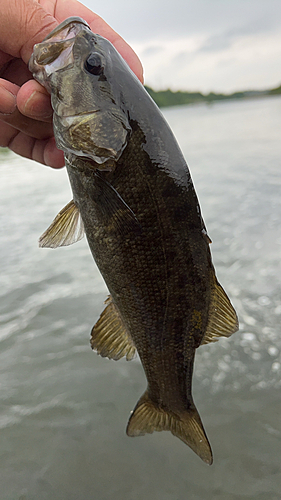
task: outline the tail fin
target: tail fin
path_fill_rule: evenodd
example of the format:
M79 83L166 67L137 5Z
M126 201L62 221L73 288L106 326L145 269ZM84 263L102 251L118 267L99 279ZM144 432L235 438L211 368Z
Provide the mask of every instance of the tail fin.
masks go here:
M128 436L133 437L139 436L156 431L168 430L186 444L205 462L211 466L213 460L211 448L203 427L200 417L194 405L186 411L179 415L167 412L161 408L156 406L149 397L147 390L137 404L129 420L126 431Z

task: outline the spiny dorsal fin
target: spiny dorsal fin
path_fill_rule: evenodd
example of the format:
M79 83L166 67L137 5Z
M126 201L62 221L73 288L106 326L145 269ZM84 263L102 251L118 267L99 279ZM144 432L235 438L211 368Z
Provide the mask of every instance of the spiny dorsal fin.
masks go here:
M93 328L91 334L91 347L99 354L103 357L107 357L111 359L118 360L125 356L128 361L134 358L136 351L132 338L124 325L122 319L117 309L112 300L110 295L105 302L106 306L99 319Z
M221 336L228 337L237 331L239 327L237 315L229 299L221 285L216 280L215 285L215 289L211 301L207 326L205 334L202 340L201 345L217 341L218 341Z
M73 200L62 209L45 232L42 235L39 239L39 247L55 248L70 245L82 239L84 235L84 225L77 206Z
M202 460L211 465L213 461L212 453L210 445L202 424L200 417L194 405L180 415L168 412L154 404L146 391L137 404L129 420L126 431L128 436L133 437L139 436L156 431L170 431L177 437L190 447Z

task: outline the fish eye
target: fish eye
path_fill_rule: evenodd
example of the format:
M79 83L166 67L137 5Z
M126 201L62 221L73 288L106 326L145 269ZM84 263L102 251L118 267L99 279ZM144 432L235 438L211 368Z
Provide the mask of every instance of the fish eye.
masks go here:
M94 75L99 75L103 73L103 69L102 62L100 55L97 53L91 53L88 57L85 62L85 67L86 71Z

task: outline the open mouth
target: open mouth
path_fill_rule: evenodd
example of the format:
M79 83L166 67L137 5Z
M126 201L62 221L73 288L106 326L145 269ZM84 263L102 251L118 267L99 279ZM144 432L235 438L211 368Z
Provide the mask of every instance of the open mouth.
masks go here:
M81 29L86 28L90 29L89 25L82 18L78 17L71 17L67 19L53 30L45 38L42 43L43 43L51 39L53 40L53 42L64 40L75 37Z
M90 30L90 28L84 20L78 17L73 17L68 19L63 23L57 27L40 43L35 45L29 63L29 68L35 79L49 90L47 81L49 76L56 71L65 67L73 63L73 52L72 50L75 39L78 33L86 28Z

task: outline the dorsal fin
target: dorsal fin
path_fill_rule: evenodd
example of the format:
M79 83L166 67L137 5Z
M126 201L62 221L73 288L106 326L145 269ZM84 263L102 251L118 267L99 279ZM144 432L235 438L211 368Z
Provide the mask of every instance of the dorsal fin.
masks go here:
M72 199L61 211L60 211L46 231L42 235L39 239L39 247L56 248L62 246L68 246L82 239L84 235L84 225L78 208Z
M132 359L136 352L135 346L130 334L126 329L121 318L120 314L112 300L110 295L105 302L106 306L99 319L93 328L91 334L91 347L99 354L103 357L107 357L111 359L118 360L125 356L128 361Z
M201 342L201 345L218 341L221 336L228 337L237 331L239 327L237 315L229 299L221 285L215 280L215 286L211 301L207 326L205 334Z
M128 436L133 437L139 436L156 431L171 431L171 433L180 439L192 449L202 460L211 465L213 461L211 448L198 412L193 403L190 408L178 415L165 409L161 408L154 403L149 396L149 391L146 391L138 402L129 420L126 431Z

